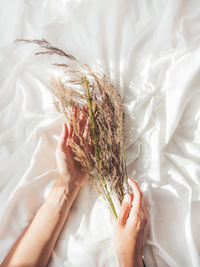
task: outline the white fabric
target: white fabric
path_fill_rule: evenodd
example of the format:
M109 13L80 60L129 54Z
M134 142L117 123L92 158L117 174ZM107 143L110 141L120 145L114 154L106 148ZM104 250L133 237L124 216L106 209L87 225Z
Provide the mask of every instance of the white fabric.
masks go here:
M22 47L12 43L17 38L43 38L77 57L82 62L95 66L100 65L109 78L119 89L125 100L126 118L127 159L129 175L138 180L146 198L151 220L151 229L148 244L145 250L145 262L148 267L196 267L200 265L200 137L200 0L100 0L64 0L60 1L0 0L0 7L0 163L0 263L11 247L30 221L46 197L56 178L55 148L64 118L58 114L53 105L49 88L49 73L54 73L54 69L51 65L53 59L46 56L35 57L31 46ZM113 218L91 185L87 183L82 190L73 206L71 213L54 250L49 266L67 266L71 267L86 266L113 267L118 265L112 245Z

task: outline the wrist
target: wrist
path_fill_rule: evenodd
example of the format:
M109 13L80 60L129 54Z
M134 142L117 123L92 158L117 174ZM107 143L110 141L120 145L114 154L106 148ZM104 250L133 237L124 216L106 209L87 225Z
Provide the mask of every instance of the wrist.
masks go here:
M118 253L118 257L119 265L121 267L141 267L145 266L143 264L142 257L138 256L139 257L135 257L131 256L133 255L132 253L130 257L129 255L119 255Z
M141 255L137 255L135 256L134 265L132 266L137 267L143 267L144 266L143 263L142 256Z
M134 261L133 257L131 257L124 255L119 255L118 253L118 257L119 265L121 267L131 267L135 266L134 263Z
M71 207L81 187L75 184L69 182L65 183L61 182L58 178L56 181L56 182L52 188L50 193L48 197L48 202L53 206L60 212L67 208L68 210Z
M81 188L81 184L77 183L76 181L78 180L77 177L73 176L75 177L70 177L67 175L58 173L57 178L55 185L56 188L60 188L60 187L64 189L66 193L67 194L68 194L74 191L74 189L79 189Z
M138 259L135 264L134 267L144 267L144 266L143 262L142 257Z

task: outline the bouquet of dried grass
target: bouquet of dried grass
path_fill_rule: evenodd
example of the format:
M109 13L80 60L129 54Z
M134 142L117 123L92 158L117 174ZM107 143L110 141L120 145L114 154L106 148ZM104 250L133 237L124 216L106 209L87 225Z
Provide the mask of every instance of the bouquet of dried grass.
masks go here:
M54 102L56 109L64 115L70 125L72 125L77 142L72 143L71 148L74 154L74 158L84 173L90 173L90 182L94 185L98 192L102 194L108 205L116 218L117 214L113 200L113 195L116 194L121 204L124 195L128 190L127 173L124 144L124 121L123 102L121 97L118 93L116 88L109 82L101 71L92 71L88 65L82 64L74 57L66 53L62 50L53 46L45 40L30 40L18 39L17 42L29 43L38 45L43 50L36 53L36 55L45 54L62 56L67 62L60 64L55 62L54 65L64 68L65 72L64 80L59 77L53 78L51 82L54 93ZM88 108L86 114L90 122L90 130L87 137L83 139L75 120L71 115L75 106L78 116L86 103ZM86 149L91 142L93 143L93 152ZM71 64L66 63L71 62Z

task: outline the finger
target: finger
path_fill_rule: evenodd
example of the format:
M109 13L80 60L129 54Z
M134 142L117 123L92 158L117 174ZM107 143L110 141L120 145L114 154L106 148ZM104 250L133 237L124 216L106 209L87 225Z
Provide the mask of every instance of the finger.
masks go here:
M90 127L89 128L90 124L90 123L89 119L87 119L84 130L83 131L83 135L82 135L84 140L88 139L87 138Z
M125 226L129 213L131 209L132 198L130 194L126 194L123 200L120 210L119 215L117 221L118 222L120 226Z
M65 142L65 144L68 137L68 128L66 123L64 123L63 128L63 139Z
M69 132L68 137L71 138L72 138L73 132L73 126L70 124Z
M92 141L91 139L89 142L88 150L93 156L95 152L93 141L92 143Z
M66 124L64 123L63 125L61 134L59 139L59 143L62 147L62 145L66 145L66 143L68 135L68 129Z
M72 113L75 119L77 119L77 107L75 105L72 110Z
M86 103L83 107L83 109L87 114L89 110L88 108L88 105Z
M77 117L77 108L75 105L72 109L71 117L69 131L69 135L68 133L69 138L72 138L74 133L73 126L74 117L76 121Z
M130 223L132 223L139 215L141 210L142 204L142 194L137 183L132 179L130 178L128 178L128 182L132 189L134 197L133 198L132 208L130 213L129 218Z
M77 144L78 145L80 145L80 141L78 137L74 135L72 138L73 142Z
M86 120L85 115L83 111L81 111L79 116L78 127L80 134L82 134L84 127L86 123Z

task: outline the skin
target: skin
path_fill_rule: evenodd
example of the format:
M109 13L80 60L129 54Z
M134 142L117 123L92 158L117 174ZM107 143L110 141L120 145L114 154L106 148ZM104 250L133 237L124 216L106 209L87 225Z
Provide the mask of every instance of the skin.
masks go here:
M132 188L133 194L129 194L125 195L119 214L115 224L114 233L114 242L119 262L120 267L143 267L142 256L143 249L148 235L150 223L146 212L143 203L143 196L136 182L132 179L128 178L129 185Z
M70 142L74 139L72 127L68 128L64 123L62 133L59 140L56 151L56 158L58 170L58 173L56 181L48 197L38 211L35 216L26 229L14 245L1 265L3 267L31 267L46 266L49 260L60 233L68 217L70 209L87 177L87 174L83 174L78 166L74 163L72 152L70 148ZM78 125L83 137L86 136L86 131L88 131L87 122L84 115L86 111L82 111L81 116L77 119L76 110L73 110L73 114L77 121Z
M53 249L65 223L69 215L70 209L78 194L85 182L88 175L81 172L79 166L75 163L69 142L76 141L74 137L73 128L64 124L62 132L56 148L56 157L58 173L56 181L48 197L42 205L26 229L13 246L1 265L3 267L27 267L46 266L51 256ZM142 203L142 195L137 185L134 181L129 179L129 183L133 190L133 194L127 195L122 204L119 215L115 225L114 234L115 246L119 261L120 267L138 267L142 266L141 257L147 233L148 219ZM86 119L87 108L85 105L78 119L76 109L73 110L73 114L83 138L85 138L89 129L89 123ZM93 150L93 146L91 142L87 148L91 153Z

